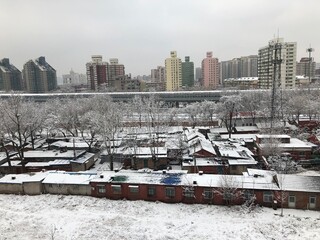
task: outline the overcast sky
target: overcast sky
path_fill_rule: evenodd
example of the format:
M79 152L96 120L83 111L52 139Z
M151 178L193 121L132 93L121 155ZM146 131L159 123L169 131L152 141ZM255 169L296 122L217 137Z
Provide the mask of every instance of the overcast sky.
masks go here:
M205 56L207 51L212 51L214 56L223 61L242 56L257 54L259 48L267 45L269 40L279 33L287 41L297 42L297 60L307 55L306 49L310 44L316 50L313 54L316 61L320 62L320 34L319 30L320 18L320 0L51 0L0 0L0 59L8 57L12 63L20 69L27 60L43 56L57 71L58 76L69 72L71 68L76 72L85 73L85 63L91 60L91 55L96 54L103 55L104 60L111 58L116 58L126 66L126 73L130 73L134 76L139 75L149 75L151 69L159 65L164 65L164 61L169 55L171 50L176 50L180 58L190 56L196 67L200 66L202 60Z

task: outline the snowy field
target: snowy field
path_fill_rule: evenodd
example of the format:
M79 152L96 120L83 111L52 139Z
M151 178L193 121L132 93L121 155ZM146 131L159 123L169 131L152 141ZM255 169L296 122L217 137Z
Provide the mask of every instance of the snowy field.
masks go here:
M90 239L160 239L164 240L171 239L243 239L247 240L254 239L320 239L320 212L284 209L284 217L279 217L280 210L276 211L268 208L258 208L249 213L243 208L239 206L232 207L200 205L171 204L137 201L115 201L90 197L46 195L34 196L0 195L0 239Z

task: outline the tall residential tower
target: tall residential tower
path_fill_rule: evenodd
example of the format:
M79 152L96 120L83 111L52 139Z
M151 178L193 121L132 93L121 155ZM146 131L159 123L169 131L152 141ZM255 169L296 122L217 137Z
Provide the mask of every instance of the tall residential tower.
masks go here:
M45 61L45 57L42 56L34 60L30 60L26 63L24 64L23 71L23 78L25 82L26 89L28 92L35 93L42 93L51 91L56 89L57 87L57 83L56 70Z
M88 84L90 89L94 91L99 89L99 88L108 86L108 63L102 61L102 56L100 55L93 55L92 57L92 61L87 63L86 65L86 69Z
M182 76L181 63L181 59L177 57L177 55L176 51L171 51L170 54L171 57L166 59L165 61L166 79L166 91L177 91L181 88L182 84Z
M213 58L212 56L212 52L207 52L206 56L208 56L206 58L202 60L202 86L206 89L216 89L219 84L219 62L218 58Z
M260 88L268 89L272 88L274 82L276 83L276 87L282 89L291 88L295 88L296 76L296 56L297 46L296 42L284 42L283 38L276 38L268 42L270 43L268 45L259 49L258 60L258 83ZM278 64L276 74L274 70L276 65Z
M5 59L0 60L0 90L9 91L19 91L23 90L22 76L21 71L11 64L10 63L8 58L3 58Z
M193 87L194 85L194 63L192 62L190 62L190 57L188 56L185 57L185 62L182 62L182 86L187 87Z

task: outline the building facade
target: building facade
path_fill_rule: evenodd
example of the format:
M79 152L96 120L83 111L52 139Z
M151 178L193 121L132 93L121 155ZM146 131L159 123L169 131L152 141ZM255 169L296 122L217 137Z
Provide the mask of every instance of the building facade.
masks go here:
M146 82L147 88L148 89L150 90L163 91L165 90L166 78L166 74L165 67L161 66L159 66L155 69L151 69L150 81Z
M252 77L257 77L258 75L258 56L256 55L252 55L248 56L244 56L239 58L235 58L231 60L227 61L222 61L220 65L220 79L221 79L223 83L225 79L235 78Z
M102 56L100 55L93 55L92 57L92 61L87 63L86 66L87 79L88 83L90 89L94 91L98 90L98 89L107 87L109 83L108 80L108 68L109 64L107 62L103 62L102 60Z
M45 57L42 56L34 60L30 60L26 63L24 64L23 71L23 78L25 83L26 91L32 93L42 93L51 91L56 89L57 87L57 81L56 70L46 62Z
M202 60L202 86L206 89L215 89L218 87L220 79L219 66L219 62L218 58L213 58L212 56L212 52L207 52L206 56L208 56L206 58Z
M313 59L314 58L303 57L305 58L301 58L299 62L296 63L296 75L299 76L307 76L313 78L315 77L316 64Z
M108 76L109 80L109 86L113 87L117 85L116 81L118 80L116 79L123 79L125 76L125 68L123 64L119 64L119 62L117 58L111 58L110 61Z
M265 89L272 88L274 81L277 88L286 89L294 88L296 80L296 58L297 46L296 42L284 42L283 38L277 38L270 41L268 45L259 49L258 60L258 71L259 87Z
M23 90L23 86L22 77L21 71L17 69L14 65L10 64L10 62L8 58L3 58L5 59L0 60L0 90L9 91L19 91Z
M185 57L185 62L182 62L182 86L187 87L193 87L194 85L194 63L192 62L190 62L190 57L188 56Z
M197 67L195 70L195 85L199 86L202 80L202 71L201 67Z
M87 84L87 76L84 74L80 74L75 72L71 69L69 74L66 74L62 75L63 80L63 84L66 85L76 85Z
M165 61L166 81L166 91L176 91L180 89L182 85L182 64L181 59L177 57L177 52L175 51L171 51L170 54L171 57L166 59Z

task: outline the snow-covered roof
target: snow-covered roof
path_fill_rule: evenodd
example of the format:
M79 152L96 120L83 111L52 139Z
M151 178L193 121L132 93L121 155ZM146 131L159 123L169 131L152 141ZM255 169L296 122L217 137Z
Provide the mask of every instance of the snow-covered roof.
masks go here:
M279 143L278 146L279 147L285 150L299 149L303 149L307 150L311 149L315 147L317 147L317 145L309 142L305 142L300 140L296 138L291 138L290 141L290 143ZM269 144L267 143L260 143L259 145L263 148L265 146Z
M252 156L255 155L247 148L242 146L238 143L227 141L213 141L213 144L217 146L222 157L230 158L235 159L243 159L254 160Z
M29 162L24 166L29 167L41 167L57 165L68 165L70 164L70 160L67 160L60 159L56 160L47 162Z
M64 172L49 172L49 173L43 181L44 184L74 184L85 185L89 185L90 180L91 180L97 177L96 173L90 172L92 173L82 173Z
M48 174L48 172L37 172L39 173L21 174L10 174L3 176L5 177L0 178L0 183L12 183L21 184L24 182L38 182L43 180Z
M196 174L187 174L186 171L151 171L141 172L125 170L121 170L112 176L107 171L107 175L101 175L104 177L98 177L92 180L92 182L110 182L116 184L124 183L133 184L143 184L166 185L181 186L191 185L195 185L203 187L221 187L224 181L232 182L234 186L239 188L256 189L265 189L267 190L278 189L276 184L272 180L272 178L264 177L259 178L247 175L225 175L203 174L202 175Z
M77 142L73 143L72 141L70 142L61 141L57 141L53 143L52 142L51 146L60 147L65 147L70 149L71 148L88 148L88 144L85 142Z
M259 131L258 127L256 126L237 126L235 127L238 132L251 131Z
M198 137L197 142L193 142L193 144L189 146L189 154L192 155L196 153L201 150L204 150L213 155L216 155L216 152L213 147L210 141L206 139L199 138Z
M256 134L232 134L231 137L231 139L238 139L248 142L248 141L252 141L256 139ZM221 134L221 138L224 139L229 139L229 135L227 134Z
M260 139L267 139L271 138L273 139L277 139L292 138L288 135L282 134L275 135L277 134L256 134L256 137Z
M228 159L228 164L231 166L246 165L256 165L257 163L258 162L252 159Z
M12 160L10 162L12 167L13 166L17 166L21 164L21 161L16 160ZM1 165L3 167L9 166L8 162L6 162Z
M283 190L292 191L313 192L320 192L320 176L306 176L300 175L288 174L284 175L278 174L278 178L279 182L283 187Z
M220 133L220 134L224 133L228 133L228 132L227 128L220 127L222 128L218 127L220 128L212 128L210 129L210 133Z
M131 147L127 147L129 148L122 148L117 151L116 152L116 153L126 155L134 155L137 157L141 156L142 157L150 156L152 155L152 151L154 151L156 155L166 157L167 155L167 148L163 147L135 147L137 148ZM107 152L106 150L102 152L101 155L108 155L108 150Z
M201 133L194 129L192 129L188 132L185 133L187 142L192 141L194 139L199 139L197 138L205 139L205 136Z
M74 156L74 151L77 157L84 153L86 151L75 150L77 151L70 150L63 152L61 152L57 150L47 150L43 151L30 151L24 152L24 158L61 158L73 158Z
M94 156L95 154L87 152L86 153L82 155L74 160L72 160L74 159L70 160L70 162L82 164L84 163Z
M182 164L183 167L190 167L195 165L196 163L196 166L219 166L223 165L222 163L218 161L213 158L195 158L195 162L193 159L190 161L183 161Z

